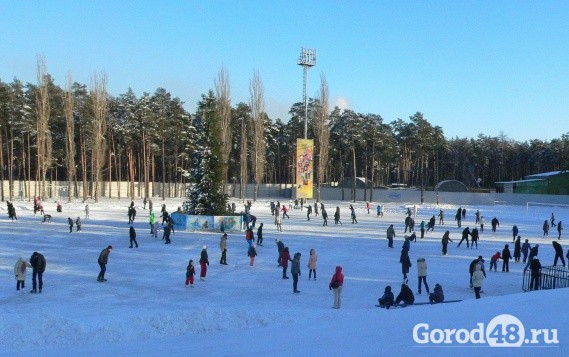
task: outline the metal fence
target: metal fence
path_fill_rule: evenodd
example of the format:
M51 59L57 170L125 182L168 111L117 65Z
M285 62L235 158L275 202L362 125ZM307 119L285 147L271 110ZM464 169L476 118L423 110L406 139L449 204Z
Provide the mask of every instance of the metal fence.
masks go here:
M565 288L569 287L569 271L562 266L542 266L538 283L538 290L549 289L554 289ZM527 292L533 290L531 284L531 270L527 269L523 275L523 290Z

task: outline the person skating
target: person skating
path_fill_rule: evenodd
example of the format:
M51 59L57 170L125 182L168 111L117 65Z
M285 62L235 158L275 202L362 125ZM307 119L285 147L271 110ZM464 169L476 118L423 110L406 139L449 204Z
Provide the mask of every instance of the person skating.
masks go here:
M471 249L473 249L476 244L476 249L478 248L479 234L479 232L477 228L475 226L471 232Z
M150 234L153 235L154 233L154 226L156 221L155 214L152 212L150 212L149 216Z
M282 279L289 279L288 275L287 277L288 262L292 260L289 253L289 248L285 246L281 254L281 258L280 263L282 267Z
M423 219L420 224L420 238L422 239L424 238L425 230L425 222Z
M17 282L17 291L20 291L20 289L24 290L26 277L27 267L31 267L31 266L24 257L20 257L15 264L14 267L15 278Z
M385 287L384 293L382 297L378 299L379 306L383 308L389 309L393 304L395 299L393 294L391 290L391 285L390 287L389 285Z
M189 260L189 262L186 271L186 279L185 283L186 287L189 286L194 287L194 281L195 269L193 260Z
M402 250L408 253L410 249L410 241L411 241L410 237L406 236L405 235L404 241L402 246Z
M275 218L275 222L277 227L277 231L282 232L282 216L280 215L276 215ZM283 207L285 207L284 205ZM283 214L284 216L284 213Z
M556 226L555 221L555 216L553 212L552 211L550 220L551 222L551 227L555 227Z
M562 239L561 238L561 234L563 229L562 225L562 221L559 221L557 225L558 236L558 240Z
M394 305L399 305L397 304L402 303L405 305L411 305L413 304L415 300L414 295L412 291L408 286L407 284L401 284L401 289L394 302Z
M367 202L366 205L367 212L368 216L370 214L371 202Z
M323 226L327 226L328 225L327 222L328 215L326 210L324 209L322 210L320 211L322 211L323 225Z
M254 260L257 255L256 248L256 244L254 244L248 249L248 253L247 253L250 259L250 266L254 266Z
M69 231L71 234L73 229L74 223L74 222L72 218L70 217L68 217Z
M513 239L512 243L513 241L514 243L517 236L519 231L517 226L515 223L512 228Z
M435 216L433 215L430 219L427 225L427 229L426 232L429 232L429 229L432 232L434 232L435 221Z
M497 263L500 258L501 260L501 255L499 251L498 251L491 257L490 262L490 267L489 269L491 272L493 267L495 272L496 270L497 272Z
M447 255L448 254L447 252L448 242L454 243L450 237L450 232L448 231L446 231L444 235L443 233L443 238L441 241L441 242L443 246L443 255Z
M98 276L97 281L101 282L105 282L108 280L106 279L105 278L106 266L108 262L108 257L113 248L110 244L108 247L102 250L100 254L98 259L98 263L100 267L100 272Z
M494 217L491 222L492 229L492 233L493 232L495 233L498 226L499 226L499 222L497 218L495 217Z
M511 253L509 249L509 245L507 244L506 244L502 252L502 272L509 272L509 261L511 258Z
M470 288L473 288L472 280L472 276L475 270L475 266L478 264L480 264L482 268L482 272L486 275L482 264L484 261L483 257L481 256L478 257L471 262L469 266L470 282Z
M420 295L421 293L422 283L424 283L427 294L429 294L429 287L427 283L427 263L425 259L421 257L417 259L418 279L418 294Z
M307 207L307 220L310 221L310 216L312 213L312 205L309 204Z
M277 259L278 267L282 267L281 261L282 257L282 253L285 247L283 242L278 239L275 239L278 251L278 257Z
M34 252L30 259L30 264L32 268L32 289L29 293L37 293L37 292L41 293L43 288L43 273L45 272L46 264L46 260L44 256L38 252Z
M76 231L79 232L81 232L82 222L79 216L76 219L75 223L76 227Z
M441 208L438 215L439 219L439 225L444 225L444 212ZM434 216L433 217L434 219ZM434 227L434 224L433 225Z
M165 240L165 244L171 244L170 236L171 232L171 229L170 225L166 225L163 229L164 233L163 234L163 240Z
M358 222L356 218L356 215L354 207L351 204L349 208L351 212L351 214L352 224L356 223L357 224Z
M388 228L386 232L388 241L388 246L389 248L393 248L393 240L395 237L396 236L393 224L391 224Z
M290 216L288 214L288 209L285 204L284 206L283 204L281 211L282 209L283 215L278 217L284 218L285 215L289 220L290 218Z
M263 226L264 224L262 223L261 222L257 231L257 246L263 246Z
M535 290L539 290L540 282L541 269L542 267L540 262L538 258L534 258L531 260L530 267L530 277L531 275L530 282L530 291Z
M309 279L310 281L313 273L314 275L314 280L316 280L316 273L317 259L317 255L315 249L310 249L309 262L308 260L309 275Z
M408 282L407 274L409 273L409 270L412 265L408 254L408 251L402 250L400 258L400 262L402 266L403 281L406 283Z
M543 224L542 231L543 229L543 237L548 237L549 227L549 223L546 219Z
M200 280L206 280L207 270L208 265L209 267L209 262L208 258L207 247L206 245L203 245L202 250L200 255L200 259L199 261L201 270L200 271Z
M480 299L480 294L482 286L482 283L485 277L481 269L481 265L480 264L476 264L474 269L475 269L473 274L472 277L472 284L474 288L475 294L476 299Z
M529 252L531 248L531 246L528 239L525 239L525 241L522 245L521 252L522 250L523 258L523 263L526 263L527 257Z
M88 204L86 204L84 209L85 215L85 219L88 219L89 217L90 212L90 208Z
M519 236L516 237L514 248L514 259L517 264L520 261L521 257L521 237Z
M477 210L475 214L475 224L478 224L480 220L481 215L479 210Z
M341 297L343 288L344 276L342 272L342 266L336 266L335 271L333 275L329 284L329 289L333 291L334 298L333 309L340 309L341 305Z
M466 241L467 248L469 248L469 241L468 237L471 236L471 231L470 233L469 227L466 227L462 232L462 237L460 241L457 246L457 248L460 247L460 246L465 239Z
M455 216L455 220L457 223L457 227L461 228L462 213L462 209L459 207Z
M228 258L226 257L227 251L227 243L228 235L225 233L221 236L220 243L221 256L220 263L222 265L227 265L226 259Z
M483 233L484 232L484 228L485 222L484 216L481 216L480 219L479 223L480 227L480 233Z
M524 268L524 272L530 267L532 259L536 258L539 252L539 244L535 244L534 247L531 248L529 253L528 262Z
M340 209L338 205L336 208L336 210L334 214L334 221L336 225L338 224L342 224L340 220Z
M254 235L253 231L251 227L249 227L245 232L245 238L249 248L253 245L254 239Z
M441 285L437 283L434 288L434 292L429 295L429 301L431 304L440 303L444 302L444 294L443 289Z
M300 262L301 254L302 253L298 252L294 254L294 257L292 261L291 269L291 273L293 277L293 293L301 293L298 289L298 281L300 274L301 276Z
M136 232L133 226L131 225L129 229L129 234L130 244L129 248L133 248L133 243L137 249L138 248L138 244L136 238Z
M565 261L563 255L563 249L561 245L558 242L554 241L553 240L552 244L555 251L554 266L558 265L557 264L558 259L560 259L561 262L563 267L565 267Z

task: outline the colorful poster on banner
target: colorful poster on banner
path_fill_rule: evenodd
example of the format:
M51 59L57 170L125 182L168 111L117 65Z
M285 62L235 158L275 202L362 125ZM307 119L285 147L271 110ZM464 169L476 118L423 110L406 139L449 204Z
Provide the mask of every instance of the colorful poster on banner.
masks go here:
M296 182L296 198L313 198L313 157L314 143L312 139L297 139L297 159Z

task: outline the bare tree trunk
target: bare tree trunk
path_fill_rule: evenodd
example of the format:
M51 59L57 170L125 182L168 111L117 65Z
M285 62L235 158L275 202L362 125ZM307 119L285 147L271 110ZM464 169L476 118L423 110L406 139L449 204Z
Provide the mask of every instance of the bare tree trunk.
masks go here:
M230 90L229 75L225 68L223 65L218 74L218 78L215 82L215 86L217 103L217 110L220 121L221 156L223 185L223 193L226 193L226 189L228 178L228 162L232 147L231 114L231 107Z
M73 82L70 74L68 74L66 86L66 90L63 98L66 121L66 155L67 177L68 202L71 202L72 192L72 183L75 179L75 153L74 120L73 116L74 106L74 99L72 89Z
M325 75L321 73L321 83L319 95L319 104L317 114L314 123L315 138L317 143L317 154L318 162L316 168L317 201L320 201L321 189L321 185L325 180L325 174L328 162L329 148L329 140L330 132L328 123L329 117L328 109L329 103L328 105L329 93L328 86Z
M40 187L39 186L40 196L45 197L45 180L47 169L51 160L51 135L49 131L50 107L48 85L48 75L46 67L46 62L44 57L38 55L37 60L37 73L38 85L36 95L37 129L36 142L37 140L37 177Z
M0 181L1 185L0 186L0 193L2 201L6 200L5 199L4 194L4 179L5 181L3 168L4 166L4 158L3 143L2 134L0 130Z
M84 129L80 127L80 150L81 154L82 176L82 191L83 203L86 202L88 194L87 179L87 164L86 151L84 133Z
M265 104L264 99L264 92L263 85L259 73L255 72L252 79L251 78L249 89L251 98L250 101L251 114L252 118L253 148L253 157L254 189L254 194L253 198L255 202L258 196L259 184L264 176L265 166L265 158L266 146L264 138L264 131L265 127L264 122L264 108Z
M93 107L94 116L93 127L93 148L92 153L94 165L93 164L94 184L94 196L95 202L98 202L99 194L99 184L101 180L101 175L105 159L105 154L107 143L105 138L106 126L106 117L108 108L106 87L107 81L107 77L105 73L102 73L100 77L95 74L92 79L91 88L91 96Z
M10 128L9 144L10 142L9 149L9 165L8 169L9 179L9 194L10 200L12 200L14 195L14 180L13 175L14 175L13 171L14 159L14 134L13 127Z
M240 199L244 200L245 192L244 188L247 183L247 142L248 144L247 137L247 125L245 117L242 117L241 134L241 142L240 165Z
M352 197L354 204L356 201L356 161L355 148L355 144L356 143L352 142L352 149L353 169L353 174L352 193Z

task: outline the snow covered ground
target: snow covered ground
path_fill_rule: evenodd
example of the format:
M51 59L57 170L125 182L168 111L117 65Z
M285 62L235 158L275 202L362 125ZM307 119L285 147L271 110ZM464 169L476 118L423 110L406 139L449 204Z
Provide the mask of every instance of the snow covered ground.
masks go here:
M547 356L566 355L569 351L569 327L566 323L568 289L522 293L522 263L510 262L510 273L488 272L483 287L482 299L476 301L469 285L468 266L472 259L482 254L488 271L490 256L508 243L513 254L511 227L517 223L522 237L539 244L542 265L552 265L554 255L551 240L542 238L541 224L554 211L558 220L569 222L569 208L543 207L496 206L467 207L467 217L462 226L474 227L474 213L478 208L487 220L478 249L456 248L462 229L457 228L453 218L458 205L420 205L416 225L445 209L446 226L438 226L422 240L411 244L410 256L412 264L408 285L417 293L416 258L425 257L428 263L428 282L432 291L436 282L443 286L446 300L464 300L458 303L418 306L388 310L374 307L387 284L398 294L402 278L399 257L403 239L403 223L407 204L387 204L384 217L366 213L364 203L355 203L359 224L350 224L348 202L324 202L330 215L329 227L322 227L321 216L306 220L306 210L292 210L283 223L283 233L276 232L267 199L254 203L251 211L264 225L264 246L259 247L255 267L250 267L244 233L229 234L227 266L219 265L219 233L175 232L170 246L150 236L147 211L136 201L138 214L135 223L139 248L129 249L127 210L130 200L105 200L97 204L90 202L91 218L84 220L82 233L68 233L67 217L84 216L82 203L64 203L62 214L55 211L55 202L46 202L46 212L53 215L52 223L41 223L41 217L33 215L32 202L15 201L19 221L9 222L5 205L0 210L0 355L13 356L35 353L54 356L103 355L131 355L160 356L169 354L218 356L283 355L320 356L359 356L402 355L410 353L461 355L534 355L543 351ZM481 322L487 327L495 317L502 314L514 315L526 330L522 348L489 348L489 343L458 343L467 333L475 340L473 331ZM19 256L29 259L34 250L44 254L47 261L43 294L31 294L31 268L28 272L25 293L17 293L13 267ZM292 254L302 252L299 294L292 294L292 279L283 280L277 262L276 238L282 239ZM195 288L185 288L185 268L190 258L197 262L203 244L208 245L210 264L206 281L196 279ZM327 286L337 264L342 266L345 277L341 310L332 309L333 297ZM114 246L107 265L106 283L97 282L99 252L108 245ZM437 340L439 329L463 329L451 343L419 343L427 338ZM311 247L318 253L317 280L308 281L308 257ZM442 256L440 240L445 229L450 230L454 244L449 244L449 256ZM539 335L531 344L530 329L549 329L548 337L559 342L546 344ZM388 249L385 231L389 224L395 224L397 235L394 249ZM341 206L343 225L335 226L332 217L335 206ZM507 332L508 324L504 322L504 341L513 341L521 335ZM495 215L500 221L498 232L492 235L489 222ZM181 205L181 201L166 200L170 213ZM416 295L416 302L428 302L427 293ZM155 208L163 203L155 198ZM561 239L565 251L567 239Z

